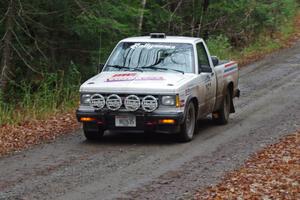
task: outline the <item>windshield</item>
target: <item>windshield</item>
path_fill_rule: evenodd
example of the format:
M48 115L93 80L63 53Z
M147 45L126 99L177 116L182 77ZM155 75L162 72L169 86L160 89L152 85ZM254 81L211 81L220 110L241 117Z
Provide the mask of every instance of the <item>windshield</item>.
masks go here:
M194 73L194 58L193 47L191 44L173 43L153 43L131 42L124 42L119 44L108 61L104 71L122 71L135 70L150 71L157 70L178 72L189 73Z

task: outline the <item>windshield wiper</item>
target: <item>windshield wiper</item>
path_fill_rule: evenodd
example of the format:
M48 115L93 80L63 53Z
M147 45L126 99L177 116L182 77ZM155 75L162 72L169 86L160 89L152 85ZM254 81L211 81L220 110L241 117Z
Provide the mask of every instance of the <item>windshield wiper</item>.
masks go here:
M146 66L142 67L139 68L143 69L148 69L159 70L170 71L174 71L184 74L184 71L174 69L166 68L151 66Z
M126 69L130 71L138 71L143 72L143 70L136 68L132 68L124 66L116 65L106 65L109 67L120 69Z
M154 64L146 66L140 67L140 69L149 69L158 70L162 70L169 71L169 70L178 72L184 74L184 71L173 69L168 68L156 67L155 66L161 63L164 59L161 59L157 60Z

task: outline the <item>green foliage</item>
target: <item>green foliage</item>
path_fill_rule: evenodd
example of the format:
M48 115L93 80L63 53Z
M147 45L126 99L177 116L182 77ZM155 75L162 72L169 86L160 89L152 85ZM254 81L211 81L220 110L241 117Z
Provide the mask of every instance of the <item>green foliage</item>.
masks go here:
M246 55L253 54L256 52L266 52L266 53L270 52L275 49L277 49L281 47L281 41L277 40L274 40L270 37L260 37L250 45L244 48L241 53L242 55Z
M280 26L292 18L295 14L298 6L295 0L270 1L264 0L227 0L225 1L215 1L211 3L207 16L206 21L212 23L207 29L210 35L214 35L225 34L230 40L233 45L238 46L244 46L253 42L257 38L260 33L267 31L271 33L278 31Z
M57 112L64 112L75 107L79 98L78 89L80 85L81 81L81 76L79 72L76 68L76 66L72 66L66 74L62 71L55 73L51 73L45 74L42 82L38 85L31 81L24 81L19 85L10 88L8 94L3 97L3 95L0 95L0 124L12 123L16 123L33 119L38 119L46 117L49 114ZM14 91L18 90L20 94L15 95ZM5 102L3 98L8 98ZM13 103L4 103L6 102L11 102Z
M13 123L31 118L39 118L54 112L62 111L68 108L73 108L77 103L78 89L80 84L96 73L96 64L104 63L113 48L120 39L138 34L138 23L142 20L142 34L147 35L151 32L165 32L170 35L181 35L202 37L206 39L212 55L216 55L223 59L234 57L238 55L252 53L256 51L269 51L280 46L280 41L273 41L274 34L279 31L286 37L293 32L292 20L299 9L299 0L282 0L278 1L262 0L226 0L222 1L210 0L193 1L147 0L144 12L141 12L142 6L140 0L125 0L121 1L115 0L55 0L51 1L45 0L24 0L20 1L12 1L15 13L9 17L13 18L12 38L10 42L10 48L12 48L12 63L9 67L8 76L9 85L0 95L0 124L7 123ZM8 19L7 12L10 1L0 1L0 71L2 67L2 61L4 53L4 37L7 30L6 23Z
M119 1L114 4L110 1L96 1L91 4L91 9L85 12L81 12L75 19L72 29L79 37L93 48L95 52L91 55L98 58L97 54L100 52L96 50L100 48L101 58L105 58L109 56L111 49L117 41L127 36L136 34L136 22L135 18L137 18L138 8L133 5L128 4L128 2L124 1L119 2ZM103 62L105 60L100 60Z
M221 35L214 37L210 38L206 41L209 49L210 50L210 54L213 55L217 56L221 59L230 59L228 58L232 57L232 53L233 49L230 43L228 38L227 37L223 35Z

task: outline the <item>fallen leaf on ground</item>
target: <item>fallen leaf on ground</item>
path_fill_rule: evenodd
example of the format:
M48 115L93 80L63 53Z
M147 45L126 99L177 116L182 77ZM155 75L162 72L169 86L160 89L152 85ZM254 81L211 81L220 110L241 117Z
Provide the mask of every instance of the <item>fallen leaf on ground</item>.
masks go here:
M276 144L271 145L263 150L255 154L252 158L245 162L245 165L241 168L228 174L220 183L214 186L201 190L195 195L195 199L199 200L206 199L266 199L264 200L273 199L289 199L291 200L300 199L300 131L282 139L281 141Z

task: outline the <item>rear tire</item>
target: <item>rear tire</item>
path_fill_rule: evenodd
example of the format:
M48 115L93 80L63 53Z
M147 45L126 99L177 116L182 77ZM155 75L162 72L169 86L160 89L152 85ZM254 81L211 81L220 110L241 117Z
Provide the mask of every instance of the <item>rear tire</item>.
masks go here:
M213 121L217 124L220 125L224 125L228 123L229 119L230 110L231 110L232 97L230 92L228 88L227 91L222 103L220 110L212 114Z
M191 102L190 102L187 108L187 112L185 117L184 122L181 126L180 129L181 129L179 135L179 140L182 142L188 142L192 140L194 135L194 133L196 129L196 125L197 121L196 118L196 112L194 104Z

